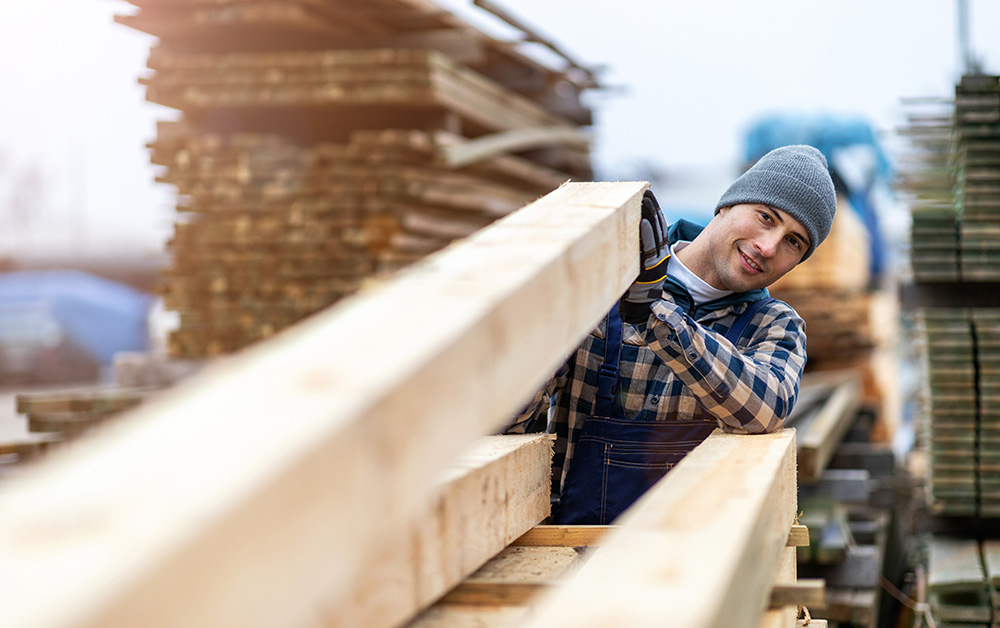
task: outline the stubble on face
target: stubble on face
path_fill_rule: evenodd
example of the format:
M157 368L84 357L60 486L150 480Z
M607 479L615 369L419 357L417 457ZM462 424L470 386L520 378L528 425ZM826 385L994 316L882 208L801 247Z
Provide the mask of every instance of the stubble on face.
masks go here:
M789 249L785 239L788 234L804 230L799 223L789 216L767 206L749 205L739 205L721 209L706 228L707 244L702 278L714 287L735 292L743 292L767 287L793 268L801 259L803 252ZM762 210L769 215L775 226L765 222L768 218L761 215Z

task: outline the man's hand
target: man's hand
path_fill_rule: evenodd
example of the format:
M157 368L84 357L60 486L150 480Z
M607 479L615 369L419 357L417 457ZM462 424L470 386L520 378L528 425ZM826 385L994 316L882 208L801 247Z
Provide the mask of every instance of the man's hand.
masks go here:
M626 292L620 303L620 314L625 322L636 324L647 321L650 311L650 304L661 298L662 288L666 276L667 262L670 256L669 245L667 241L667 224L662 211L652 192L646 189L641 202L640 245L640 258L641 270L636 280Z

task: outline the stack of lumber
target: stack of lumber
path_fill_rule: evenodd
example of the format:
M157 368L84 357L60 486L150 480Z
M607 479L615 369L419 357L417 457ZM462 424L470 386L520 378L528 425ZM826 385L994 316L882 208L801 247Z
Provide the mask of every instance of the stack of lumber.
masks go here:
M115 416L142 403L153 390L145 388L130 389L118 388L92 389L39 393L24 393L16 395L16 412L26 416L29 432L48 434L60 440L72 439Z
M897 376L898 370L896 353L899 337L899 313L897 296L885 290L871 288L870 253L866 228L854 210L844 198L838 196L838 208L829 236L809 259L799 265L769 287L771 294L793 306L806 323L808 360L807 371L837 371L843 369L856 369L862 374L863 402L877 410L878 420L874 427L877 440L890 441L901 420L902 399Z
M822 617L856 626L876 626L880 615L881 589L880 581L889 544L889 528L896 509L902 506L886 495L884 487L895 482L895 468L891 452L885 445L870 443L870 427L862 424L858 410L861 400L860 374L851 370L835 372L812 372L803 377L799 399L787 423L797 431L800 522L809 529L809 544L798 548L797 558L800 575L807 578L822 578L826 583L826 601L810 609Z
M442 168L436 158L449 143L447 134L389 130L355 132L347 144L326 143L307 148L295 146L275 136L241 135L226 139L210 135L180 151L158 146L154 157L178 164L163 179L188 193L184 211L198 216L195 221L177 224L170 246L174 255L173 267L166 273L165 300L167 307L181 312L181 327L172 337L172 352L177 357L230 352L284 328L359 288L372 275L397 269L466 236L558 184L561 177L541 167L530 168L513 157L477 164L475 172L452 172ZM515 179L525 169L529 176Z
M900 157L900 170L896 185L902 199L909 205L912 217L910 251L910 266L915 280L919 282L949 282L959 280L959 226L958 216L953 200L955 185L955 171L949 164L953 143L953 101L949 99L912 99L908 102L907 125L898 130L910 143L908 151Z
M899 187L908 197L912 213L911 266L917 282L994 282L1000 280L1000 134L1000 77L987 75L965 75L956 86L954 100L948 102L951 110L941 111L943 102L936 100L937 112L912 115L909 127L902 130L910 138L911 150L905 161Z
M142 80L149 100L184 112L180 121L160 124L151 160L166 169L158 180L177 187L179 216L169 248L173 260L160 286L168 307L180 312L180 328L171 336L169 350L173 357L194 358L233 352L274 333L352 293L377 274L394 271L469 234L571 179L591 179L588 137L579 126L591 124L590 112L579 102L582 91L595 86L592 75L575 65L558 71L522 55L512 44L496 41L426 0L383 0L360 7L346 0L267 2L243 0L133 0L142 11L117 21L160 37L147 62L154 75Z
M1000 618L1000 540L996 539L985 539L980 545L983 561L983 566L987 580L993 616L995 618Z
M977 514L976 466L977 414L975 351L972 326L968 308L929 308L918 312L918 324L925 343L925 363L926 382L921 392L924 421L924 440L930 450L930 492L932 508L938 514L972 516Z
M973 539L936 535L929 539L927 550L927 590L931 613L938 626L986 627L994 625L990 622L995 608L989 592L989 579L984 571L984 564L979 542Z
M933 510L938 514L963 516L1000 517L1000 391L996 380L1000 368L1000 310L984 308L927 308L919 312L917 322L923 339L925 360L925 381L922 393L922 409L925 441L930 451L930 484Z
M980 75L964 75L955 90L956 159L957 179L955 205L960 217L961 269L962 281L1000 281L1000 77Z
M1000 309L976 308L971 310L975 334L977 385L977 432L976 466L978 487L979 513L980 517L1000 517Z

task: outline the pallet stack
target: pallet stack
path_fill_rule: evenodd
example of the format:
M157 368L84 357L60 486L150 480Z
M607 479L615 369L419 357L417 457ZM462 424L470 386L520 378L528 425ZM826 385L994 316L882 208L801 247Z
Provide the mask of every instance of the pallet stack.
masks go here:
M150 54L146 99L184 112L181 121L161 124L152 147L152 162L166 168L158 180L177 186L179 218L169 248L173 262L164 274L162 290L168 307L181 312L181 327L171 336L170 351L174 357L196 358L232 352L282 329L357 290L370 277L399 268L469 234L569 180L591 178L588 141L580 127L591 124L590 112L579 102L582 91L595 85L590 74L575 66L556 71L524 56L511 45L491 38L425 0L382 0L360 7L345 0L270 2L227 0L133 0L142 11L117 21L160 37Z

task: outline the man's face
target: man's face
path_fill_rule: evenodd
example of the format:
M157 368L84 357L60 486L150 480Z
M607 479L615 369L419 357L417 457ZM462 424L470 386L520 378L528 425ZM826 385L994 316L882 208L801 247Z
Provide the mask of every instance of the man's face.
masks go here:
M714 275L709 283L719 288L740 292L767 287L797 265L809 247L808 233L799 221L780 209L760 204L741 204L726 208L722 208L710 223L711 231L709 240L712 263L709 273Z

